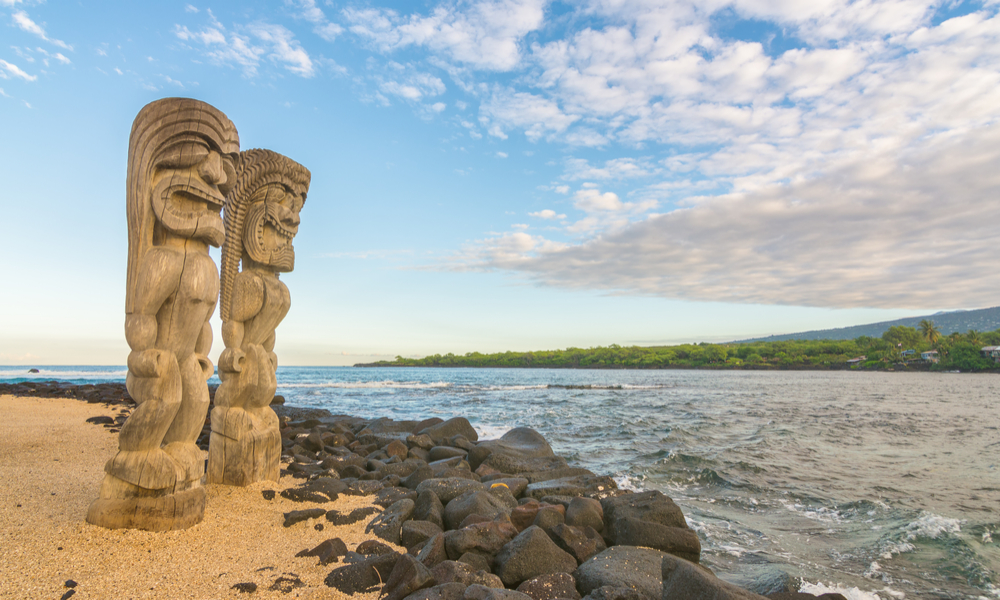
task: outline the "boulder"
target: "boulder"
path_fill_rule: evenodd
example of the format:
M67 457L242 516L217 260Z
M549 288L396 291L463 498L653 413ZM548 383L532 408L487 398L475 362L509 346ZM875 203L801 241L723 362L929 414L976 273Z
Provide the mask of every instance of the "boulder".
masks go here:
M401 545L407 548L410 548L435 536L442 533L442 528L436 524L425 520L408 520L402 523L401 532Z
M326 585L348 595L371 592L381 587L383 583L388 579L400 555L394 552L371 556L363 560L337 568L330 572L324 580Z
M426 480L417 485L416 490L419 493L425 491L430 491L437 495L442 503L446 504L452 500L465 492L484 489L483 484L477 481L461 478L451 477L449 478L436 478Z
M384 512L370 522L366 527L366 533L372 533L382 539L394 544L399 544L401 540L401 529L402 523L410 518L414 511L415 503L409 499L402 499L388 507Z
M567 465L554 465L547 468L534 471L522 471L518 475L529 480L529 483L538 483L560 479L579 477L598 477L594 473L587 469L580 467L570 467ZM565 495L555 491L550 491L540 497L544 497L544 495ZM602 495L606 495L605 491Z
M448 446L435 446L430 449L429 454L430 460L432 463L436 461L453 458L459 458L464 460L468 453L466 450L461 449Z
M703 568L681 558L669 555L665 555L661 562L662 572L662 593L661 600L766 600L766 597L748 591L719 579Z
M434 472L430 466L422 466L414 471L401 482L403 486L409 489L415 490L420 483L426 480L433 478Z
M389 546L377 540L366 540L358 545L356 548L356 553L365 557L385 555L386 554L394 554L397 552Z
M592 527L576 527L564 524L558 524L547 532L557 546L571 555L581 564L592 556L606 550L606 544L602 537Z
M375 494L374 504L386 508L403 499L409 499L415 501L418 496L416 491L401 487L390 486L384 488Z
M548 534L550 534L550 530L557 525L564 524L565 520L563 513L554 506L546 506L539 509L532 523L535 526L539 527Z
M403 554L396 562L390 573L380 596L381 600L401 600L412 593L423 588L435 585L435 579L428 568L421 563L414 557L408 554Z
M447 560L448 556L445 547L445 538L443 533L439 533L431 538L425 543L416 556L417 560L429 568L432 568L441 562Z
M488 481L484 481L484 484L487 489L493 489L497 486L502 486L506 487L514 498L518 498L522 496L529 483L527 479L518 477L501 477L492 479Z
M415 504L415 509L412 518L416 520L421 520L433 523L444 530L444 506L436 494L430 490L424 490L418 494Z
M452 437L456 435L462 435L470 441L474 442L478 441L478 434L467 419L463 417L455 417L448 420L428 427L416 433L421 434L426 434L439 445L444 443Z
M494 494L480 490L467 492L451 500L445 507L444 516L445 524L447 529L457 529L464 519L471 515L478 515L484 517L488 520L492 520L501 515L510 515L511 507L501 498Z
M335 525L340 526L353 524L379 512L376 507L360 507L345 515L334 509L326 512L326 520Z
M492 588L481 585L471 585L467 587L462 600L530 600L530 596L514 590Z
M558 547L541 528L532 525L519 534L502 548L495 558L495 572L507 587L515 587L524 581L540 575L551 573L569 573L577 569L577 561L569 554Z
M625 588L635 591L640 600L662 600L662 565L664 558L670 556L657 550L627 546L613 546L583 562L573 574L577 582L577 589L585 596L598 588L609 586L613 588Z
M670 527L687 528L687 524L681 509L668 497L657 490L633 494L627 494L615 497L602 498L601 502L604 512L605 531L603 532L612 542L617 543L617 536L616 523L620 518L633 518Z
M465 591L467 586L457 582L453 582L422 589L407 596L405 600L462 600Z
M573 496L600 495L610 490L618 490L617 485L611 477L581 474L579 475L530 483L524 492L524 496L541 499L546 496Z
M532 578L523 582L517 587L517 591L527 594L534 600L554 600L558 598L563 598L571 600L580 600L581 596L577 590L574 578L569 573L551 573Z
M445 532L445 545L448 556L454 560L459 558L467 552L474 552L488 556L494 556L510 541L517 535L517 530L507 521L494 521L487 523L474 524L459 530Z
M584 600L642 600L642 596L635 590L630 588L607 586L603 586L592 590L588 595L584 596Z
M411 435L406 438L406 442L410 449L417 448L429 451L435 445L434 442L429 435L423 434L419 435Z
M296 554L297 557L308 556L314 556L319 558L321 565L326 565L336 561L341 557L345 556L348 552L346 545L340 538L333 538L325 541L310 550L304 550Z
M576 497L571 500L566 508L565 521L567 525L583 527L586 526L592 527L596 532L601 532L604 526L603 519L604 515L601 503L596 499L580 497Z
M407 458L409 449L406 443L405 443L397 439L390 442L384 449L389 456L398 456L400 460L404 460Z
M671 527L652 522L629 517L618 517L615 522L615 544L648 547L675 555L695 563L699 562L701 548L699 538L693 530L687 528Z
M488 570L478 569L464 562L447 560L437 564L431 572L438 583L453 582L458 582L468 585L477 584L495 588L504 588L501 580L495 575L491 574Z
M482 571L491 572L492 557L487 556L476 552L467 552L458 558L458 562L462 562L468 564L476 571Z
M779 592L764 596L770 600L813 600L817 599L824 600L849 600L844 595L837 593L825 593L817 596L809 593L793 592Z

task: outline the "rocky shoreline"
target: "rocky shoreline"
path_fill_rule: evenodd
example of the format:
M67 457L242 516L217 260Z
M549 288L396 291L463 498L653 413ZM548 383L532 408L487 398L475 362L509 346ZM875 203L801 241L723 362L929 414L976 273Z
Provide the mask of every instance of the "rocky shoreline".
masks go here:
M342 525L367 521L365 531L373 538L350 549L339 537L298 552L331 567L324 584L346 595L377 592L385 600L552 600L558 598L597 600L792 600L818 597L789 590L747 590L720 580L700 563L701 544L695 532L689 528L680 508L660 491L633 492L619 489L612 478L568 465L536 430L515 428L497 440L482 440L466 418L395 421L385 418L370 420L332 414L325 410L273 405L281 420L282 476L302 481L280 493L303 507L283 514L285 528L305 522L322 531L324 523ZM0 383L0 394L70 398L117 407L119 415L91 421L116 431L134 406L123 384L107 383L80 385L58 382ZM321 507L342 495L371 497L375 506L344 512ZM274 499L274 492L263 491L262 503ZM249 584L237 591L252 594L257 588ZM840 594L823 594L825 600L844 599ZM200 443L208 444L207 425ZM295 581L288 581L288 592L296 588Z

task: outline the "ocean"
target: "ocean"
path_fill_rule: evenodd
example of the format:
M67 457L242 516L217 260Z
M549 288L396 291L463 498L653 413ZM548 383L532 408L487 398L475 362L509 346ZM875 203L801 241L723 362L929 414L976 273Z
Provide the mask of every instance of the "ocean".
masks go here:
M676 501L702 540L704 563L725 579L741 584L790 580L808 592L838 591L851 599L1000 599L1000 377L994 374L761 371L614 371L592 370L279 367L279 392L291 406L326 408L335 414L402 419L466 416L485 440L518 426L535 427L571 464L614 476L622 488L661 490ZM0 382L55 379L75 382L124 381L125 367L47 367L29 376L26 368L0 367Z

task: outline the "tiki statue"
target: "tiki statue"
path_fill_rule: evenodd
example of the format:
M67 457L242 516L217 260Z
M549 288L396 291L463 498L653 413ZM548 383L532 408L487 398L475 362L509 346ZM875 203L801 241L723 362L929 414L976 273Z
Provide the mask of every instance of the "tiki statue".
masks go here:
M294 266L293 238L298 231L299 213L305 200L310 181L310 171L284 156L267 150L251 150L240 153L236 168L236 184L227 197L225 208L226 239L222 251L221 299L222 335L226 347L219 359L219 375L222 382L216 394L212 417L207 482L243 486L257 481L278 479L281 442L277 418L270 406L276 387L275 329L288 312L290 305L289 290L279 279L279 273L291 271Z
M207 247L222 245L226 234L220 212L234 180L233 157L239 150L238 133L229 119L214 107L193 99L168 98L145 105L134 121L129 143L127 185L128 249L125 332L129 347L127 389L138 405L120 431L118 452L107 464L98 499L90 506L87 521L107 528L136 528L156 531L187 528L201 521L205 506L205 490L201 487L205 456L195 443L204 425L209 399L207 380L215 370L207 356L213 340L209 321L218 299L219 275Z

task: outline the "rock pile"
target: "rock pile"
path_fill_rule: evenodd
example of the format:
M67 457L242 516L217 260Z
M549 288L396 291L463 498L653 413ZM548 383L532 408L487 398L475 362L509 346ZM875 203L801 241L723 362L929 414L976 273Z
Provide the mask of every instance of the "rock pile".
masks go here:
M342 563L328 574L325 584L347 594L380 591L384 600L639 600L746 600L766 598L718 579L700 563L701 542L671 498L657 491L635 493L619 489L613 479L567 464L536 430L515 428L496 440L482 441L465 417L419 421L364 420L327 413L279 408L286 474L306 481L281 495L299 502L326 502L340 494L371 495L383 510L368 523L366 531L382 541L406 548L406 554L374 539L349 552L338 539L328 540L323 548L303 550L302 556L319 556L325 563ZM286 523L318 518L342 525L371 517L363 508L346 515L335 510L307 509L286 514ZM826 600L837 600L838 595L825 595Z

